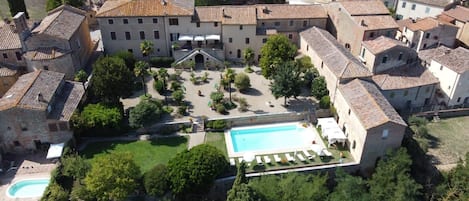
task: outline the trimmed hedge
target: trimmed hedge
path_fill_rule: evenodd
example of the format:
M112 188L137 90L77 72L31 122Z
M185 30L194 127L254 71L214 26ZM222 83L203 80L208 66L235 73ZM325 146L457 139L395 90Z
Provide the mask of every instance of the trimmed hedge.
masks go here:
M213 121L209 121L206 123L206 127L211 129L218 130L224 130L226 127L227 126L225 121L223 120L215 120Z
M167 68L171 67L171 64L175 61L174 58L170 57L151 57L149 61L150 65L156 67L162 67Z

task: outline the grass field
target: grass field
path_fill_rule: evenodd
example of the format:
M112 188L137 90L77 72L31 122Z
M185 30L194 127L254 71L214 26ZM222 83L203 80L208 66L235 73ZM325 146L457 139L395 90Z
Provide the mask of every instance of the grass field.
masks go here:
M44 17L46 16L46 12L45 8L46 4L46 0L25 0L25 3L31 20L35 20L36 21L40 20ZM11 17L7 0L0 0L0 15L2 18Z
M143 173L147 171L153 167L157 164L165 164L178 153L182 151L187 149L187 145L188 139L185 137L170 137L168 138L159 138L155 140L151 141L118 142L102 142L89 144L86 148L81 154L86 158L92 161L94 158L102 156L111 152L129 152L133 155L133 159L140 168Z
M222 151L226 158L228 158L228 156L225 141L224 133L220 133L216 132L218 133L208 133L206 134L205 143L213 146L217 148Z
M465 153L469 151L469 147L466 142L469 142L469 116L464 117L458 117L454 118L442 119L438 122L433 122L428 124L429 134L435 138L435 142L436 146L429 149L429 154L434 155L438 159L440 164L447 164L456 163L459 159L464 157Z

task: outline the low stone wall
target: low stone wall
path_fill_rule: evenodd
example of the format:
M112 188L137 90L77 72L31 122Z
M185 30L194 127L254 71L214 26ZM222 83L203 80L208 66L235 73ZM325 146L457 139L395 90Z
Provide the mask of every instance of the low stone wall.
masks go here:
M469 116L469 108L460 108L456 109L452 109L435 111L431 111L419 113L415 114L416 116L430 118L437 116L441 118L446 118L464 116Z
M290 112L284 112L286 113L267 114L263 114L248 116L244 116L220 118L210 118L206 121L223 120L225 121L228 128L239 126L243 126L261 124L279 123L284 122L299 121L303 121L305 120L311 122L312 119L315 119L315 114L307 112L302 113Z

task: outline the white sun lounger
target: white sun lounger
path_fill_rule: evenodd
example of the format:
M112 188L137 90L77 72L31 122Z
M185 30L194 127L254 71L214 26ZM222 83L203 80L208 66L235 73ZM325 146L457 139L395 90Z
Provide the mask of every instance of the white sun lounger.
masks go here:
M263 164L261 156L256 156L256 161L258 165L262 165Z
M238 162L241 163L245 160L243 159L245 158L241 157L239 159L238 157Z
M321 152L323 152L325 156L331 157L332 155L333 154L326 149L322 149L324 150Z
M274 158L277 163L280 163L281 162L281 158L276 154L275 153Z
M271 158L268 156L263 156L264 162L268 164L271 164Z
M230 158L229 162L230 160L230 165L233 166L235 166L236 165L235 160L234 158Z
M309 159L310 159L310 160L314 158L314 156L310 154L307 150L303 150L304 155Z
M299 161L305 162L306 160L301 153L297 153L298 160L299 159L301 160Z
M293 157L288 153L285 154L285 155L288 161L292 162L295 161L295 158Z

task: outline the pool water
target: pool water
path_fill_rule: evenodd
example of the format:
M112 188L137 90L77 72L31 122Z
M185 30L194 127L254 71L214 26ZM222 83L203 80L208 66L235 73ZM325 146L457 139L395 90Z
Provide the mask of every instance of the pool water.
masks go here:
M299 123L295 123L293 124L287 124L266 126L249 128L235 128L231 129L230 133L234 152L248 152L269 150L288 149L292 149L304 147L311 143L308 139L311 139L311 133L303 131L307 130L297 124Z
M21 198L35 197L39 197L43 195L43 193L48 185L49 183L49 179L32 179L28 180L23 180L15 183L8 188L7 193L10 197Z

